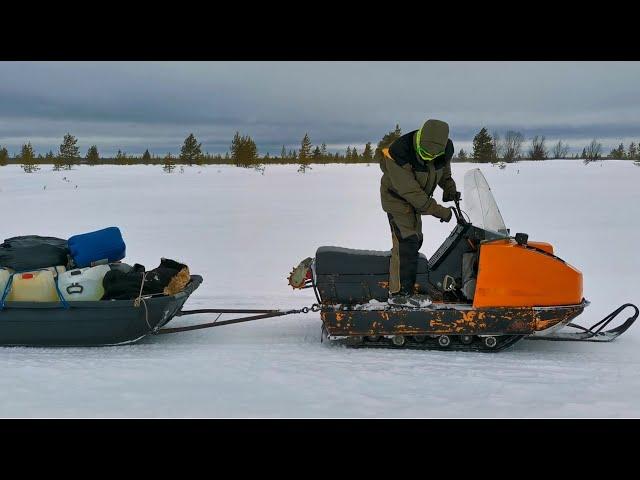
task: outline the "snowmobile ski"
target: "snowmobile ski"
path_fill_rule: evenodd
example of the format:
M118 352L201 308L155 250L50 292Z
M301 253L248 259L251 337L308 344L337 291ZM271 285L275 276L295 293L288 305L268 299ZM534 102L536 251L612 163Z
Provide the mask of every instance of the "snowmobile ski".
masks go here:
M611 342L627 330L635 321L639 315L639 310L637 306L633 304L628 303L623 305L592 326L588 328L576 324L570 323L565 327L581 330L578 332L566 332L560 331L548 334L535 334L526 338L530 340L565 341L598 342ZM635 313L629 317L620 326L607 330L603 330L609 323L627 308L632 308Z

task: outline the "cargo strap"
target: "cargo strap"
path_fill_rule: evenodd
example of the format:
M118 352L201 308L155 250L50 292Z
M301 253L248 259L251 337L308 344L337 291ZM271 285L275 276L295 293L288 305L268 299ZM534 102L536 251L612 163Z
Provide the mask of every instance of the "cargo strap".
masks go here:
M209 313L214 313L219 314L213 322L212 322L181 327L163 328L154 331L155 334L164 334L181 332L195 330L251 321L268 318L278 317L287 315L314 312L320 311L320 304L314 304L310 307L304 307L300 309L282 310L222 309L203 309L183 311L179 311L175 316L182 316ZM259 314L227 320L218 321L221 316L225 314L237 314L240 313Z

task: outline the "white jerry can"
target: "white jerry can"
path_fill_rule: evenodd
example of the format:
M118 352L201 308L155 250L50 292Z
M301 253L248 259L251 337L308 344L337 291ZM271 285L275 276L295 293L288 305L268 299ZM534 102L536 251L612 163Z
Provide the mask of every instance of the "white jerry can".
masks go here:
M63 298L67 301L96 301L101 300L104 294L103 280L107 272L111 270L110 265L98 265L100 266L70 270L58 275L58 286Z
M6 300L9 302L59 302L60 300L56 287L55 274L62 274L59 272L64 271L64 267L51 267L51 268L29 272L14 273L12 279L11 290Z

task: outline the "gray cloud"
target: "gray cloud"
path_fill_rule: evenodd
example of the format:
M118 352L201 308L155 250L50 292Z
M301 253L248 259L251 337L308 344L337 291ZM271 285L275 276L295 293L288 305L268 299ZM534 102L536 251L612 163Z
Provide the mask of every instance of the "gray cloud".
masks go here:
M569 138L578 143L596 137L611 144L628 139L640 139L640 62L0 62L0 142L14 151L28 139L40 151L57 148L67 130L77 136L83 149L96 142L104 155L121 148L136 154L147 148L157 153L176 152L185 136L192 131L210 152L225 152L236 129L253 136L261 151L279 152L282 144L293 147L307 131L314 142L335 145L361 145L368 141L376 141L398 122L406 132L420 125L427 117L438 117L449 121L455 144L467 146L481 125L497 131L520 129L526 136L545 135L550 139Z

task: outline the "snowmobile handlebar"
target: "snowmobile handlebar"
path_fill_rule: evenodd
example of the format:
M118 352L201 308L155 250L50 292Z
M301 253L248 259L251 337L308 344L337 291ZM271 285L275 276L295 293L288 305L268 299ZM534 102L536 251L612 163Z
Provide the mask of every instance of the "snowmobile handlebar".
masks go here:
M459 199L454 200L455 204L455 208L451 208L456 217L457 223L460 225L465 225L469 223L465 220L460 206Z

